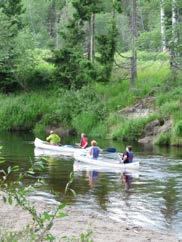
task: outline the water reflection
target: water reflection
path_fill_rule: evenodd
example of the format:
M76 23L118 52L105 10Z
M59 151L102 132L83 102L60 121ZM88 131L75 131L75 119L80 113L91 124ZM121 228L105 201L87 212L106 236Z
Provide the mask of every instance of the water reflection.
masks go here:
M122 174L121 179L122 177L122 183L123 181L125 191L128 191L130 189L131 185L133 179L132 174L131 172L124 171Z
M75 199L72 195L66 198L68 203L78 207L84 210L98 211L100 213L104 212L109 216L119 221L124 221L133 223L137 225L152 227L154 229L171 229L182 238L182 202L182 178L181 174L182 168L182 161L178 159L182 157L182 150L175 148L162 148L154 147L146 148L133 144L136 157L140 162L140 173L136 172L129 173L125 171L120 171L109 168L100 168L96 169L92 167L85 167L79 164L76 165L73 159L63 157L51 154L46 157L47 161L47 170L39 176L45 180L45 184L38 188L38 195L34 194L36 198L44 200L60 200L64 199L64 190L66 185L69 180L69 175L74 169L74 182L71 187L78 193ZM34 147L32 142L35 138L31 135L6 135L1 135L1 145L3 145L3 155L8 162L8 165L19 165L22 169L26 169L29 164L29 158L33 161L41 158L41 156L34 155ZM102 140L101 142L98 140L101 147L116 147L119 152L123 149L120 143L113 143L112 141ZM28 183L34 183L33 178L25 180ZM75 143L70 140L66 143ZM51 194L57 195L51 198Z
M177 192L176 188L177 184L175 178L169 178L166 182L166 184L162 194L162 196L164 199L164 205L161 209L162 214L163 213L166 220L167 224L172 224L173 219L174 219L178 212L177 200Z
M88 178L90 188L93 188L98 178L99 174L99 172L95 170L91 171L87 171L86 173Z

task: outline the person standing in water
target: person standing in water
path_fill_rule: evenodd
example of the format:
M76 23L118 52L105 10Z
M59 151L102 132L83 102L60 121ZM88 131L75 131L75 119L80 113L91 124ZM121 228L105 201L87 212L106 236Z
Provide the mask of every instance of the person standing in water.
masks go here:
M97 159L98 158L100 153L100 149L97 145L97 142L94 140L92 140L91 143L91 148L89 152L90 157L94 159Z
M134 155L132 151L132 146L128 146L127 145L126 150L123 154L122 157L123 163L132 163L133 161L133 157Z
M82 133L81 136L80 147L84 149L87 148L88 144L88 140L86 134Z

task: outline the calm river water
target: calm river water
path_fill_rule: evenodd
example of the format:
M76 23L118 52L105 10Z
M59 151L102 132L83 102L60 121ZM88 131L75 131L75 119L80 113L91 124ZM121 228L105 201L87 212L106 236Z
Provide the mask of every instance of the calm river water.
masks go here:
M99 213L105 213L110 217L118 221L124 221L128 224L133 224L162 231L166 230L175 232L179 238L182 238L182 149L178 148L169 148L145 147L134 145L135 159L140 161L140 167L139 171L130 173L123 174L107 171L99 171L91 169L84 169L74 172L74 181L72 187L77 193L76 197L71 196L67 197L67 203L86 211L93 211ZM41 176L45 182L42 186L38 187L36 192L32 195L33 198L50 203L54 203L58 200L62 200L64 196L64 189L69 179L69 174L73 171L74 159L65 159L62 157L56 157L50 156L46 158L47 162L47 170ZM40 160L41 156L35 156L33 143L34 137L32 134L11 134L5 133L0 135L0 145L3 146L2 153L10 165L16 164L23 168L27 168L30 164L30 160ZM119 152L123 151L125 145L118 142L114 142L106 140L102 142L98 140L100 147L116 147ZM63 142L72 143L79 141L69 139ZM32 179L26 181L31 183Z

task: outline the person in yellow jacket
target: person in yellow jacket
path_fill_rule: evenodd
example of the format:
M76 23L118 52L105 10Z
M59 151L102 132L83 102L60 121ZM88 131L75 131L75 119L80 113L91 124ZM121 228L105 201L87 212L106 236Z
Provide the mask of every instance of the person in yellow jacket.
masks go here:
M50 135L46 138L46 142L47 141L51 144L56 145L60 144L61 138L55 133L54 132L52 129L50 132Z

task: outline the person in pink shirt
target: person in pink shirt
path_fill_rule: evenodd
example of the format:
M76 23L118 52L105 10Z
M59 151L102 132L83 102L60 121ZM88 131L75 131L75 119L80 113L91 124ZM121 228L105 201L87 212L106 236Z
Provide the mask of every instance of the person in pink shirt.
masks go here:
M81 148L83 148L83 149L87 148L88 144L88 140L86 134L82 133L81 135L81 139L80 144Z

